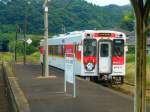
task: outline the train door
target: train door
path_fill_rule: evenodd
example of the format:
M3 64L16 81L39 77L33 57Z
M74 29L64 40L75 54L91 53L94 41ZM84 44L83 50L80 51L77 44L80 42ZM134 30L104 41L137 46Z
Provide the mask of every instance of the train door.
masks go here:
M111 74L112 72L112 45L111 41L101 40L99 42L99 50L98 48L99 52L98 50L99 57L98 55L99 61L99 67L98 67L100 75L101 74Z

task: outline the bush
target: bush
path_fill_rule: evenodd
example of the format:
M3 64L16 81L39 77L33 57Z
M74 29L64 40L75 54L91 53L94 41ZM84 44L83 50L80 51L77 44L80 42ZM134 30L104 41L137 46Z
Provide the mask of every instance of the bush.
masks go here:
M127 63L134 62L135 62L135 54L127 54L126 61Z
M128 45L128 53L131 54L135 54L135 46L133 45Z

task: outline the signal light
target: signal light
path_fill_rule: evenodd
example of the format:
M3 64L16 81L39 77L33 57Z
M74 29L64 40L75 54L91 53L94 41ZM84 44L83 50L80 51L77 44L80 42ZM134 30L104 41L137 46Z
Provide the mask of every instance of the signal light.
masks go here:
M92 35L89 33L87 33L86 36L88 38L92 38Z

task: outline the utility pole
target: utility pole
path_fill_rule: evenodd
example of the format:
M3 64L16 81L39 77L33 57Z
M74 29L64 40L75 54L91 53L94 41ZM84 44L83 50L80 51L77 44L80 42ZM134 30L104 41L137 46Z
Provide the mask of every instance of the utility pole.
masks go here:
M64 33L66 33L66 29L63 23L62 25L62 33L66 34Z
M24 62L24 66L26 63L26 40L27 26L28 22L27 18L28 20L27 11L27 6L25 8L25 12L24 25L24 40L23 38L24 42L24 56L23 60ZM29 5L32 3L29 1L28 0L27 5Z
M15 38L15 42L14 46L15 44L14 51L15 52L14 55L15 63L17 60L17 42L18 30L18 24L16 24L16 33Z
M43 60L44 72L44 76L47 77L49 76L49 72L48 61L48 1L51 1L49 0L45 0L44 5L44 24L45 28L44 37L44 42L45 40L44 45L44 53Z
M25 15L24 26L24 42L23 40L24 44L24 57L23 60L25 66L26 63L26 38L27 26L27 15L25 11Z

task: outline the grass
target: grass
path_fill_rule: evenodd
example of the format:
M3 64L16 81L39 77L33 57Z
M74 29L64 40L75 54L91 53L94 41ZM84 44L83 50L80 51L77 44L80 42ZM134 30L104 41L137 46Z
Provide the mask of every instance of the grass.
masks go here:
M40 63L39 59L40 61L40 53L38 52L36 52L31 55L27 56L27 60L32 63L35 64Z
M35 64L39 63L40 55L40 53L38 52L36 52L30 55L27 55L26 58L27 62L30 63ZM2 60L8 62L13 62L14 60L14 54L10 53L11 52L7 52L5 53L1 53L0 56L0 60ZM23 58L24 58L22 54L17 54L17 62L23 62Z
M130 83L134 83L134 79L135 69L135 63L127 63L126 66L126 72L125 81L129 82Z
M126 72L125 81L126 81L133 84L134 83L135 73L135 55L133 54L128 54L127 57ZM150 88L150 56L147 56L147 72L146 76L147 82L147 86L149 86Z
M8 52L3 52L5 53L0 53L0 60L5 60L3 61L11 62L13 60L13 56L12 53Z
M129 83L134 84L135 82L135 68L136 70L135 65L135 55L133 54L127 54L126 70L125 81ZM146 84L147 88L149 88L150 90L150 56L147 56L147 72L146 77L147 81L146 79ZM135 94L133 92L134 88L126 87L126 85L122 85L123 90L128 91L128 93ZM147 100L149 103L150 101L150 95L147 91L147 97L148 95Z

